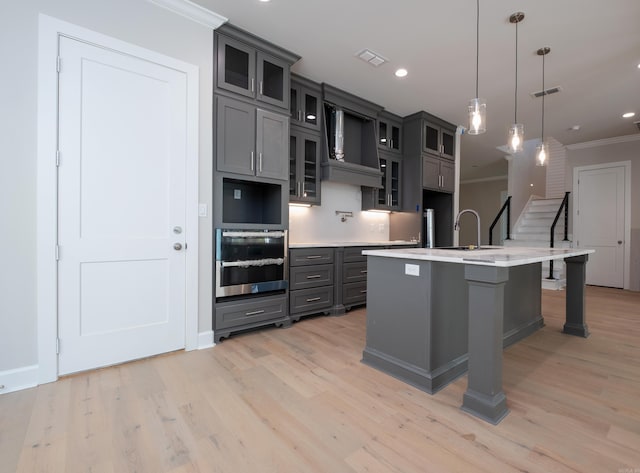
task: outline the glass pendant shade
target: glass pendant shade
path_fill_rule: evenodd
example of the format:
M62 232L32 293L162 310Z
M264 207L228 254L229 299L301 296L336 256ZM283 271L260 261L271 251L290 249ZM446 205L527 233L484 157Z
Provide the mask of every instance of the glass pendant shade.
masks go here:
M472 135L478 135L486 132L486 102L480 98L474 98L469 101L468 111L469 113L469 120L468 133Z
M546 166L547 162L549 158L549 153L548 144L545 142L541 142L536 149L536 153L535 157L536 161L536 166Z
M524 128L523 124L514 123L509 129L508 144L509 153L515 153L523 151L524 139Z

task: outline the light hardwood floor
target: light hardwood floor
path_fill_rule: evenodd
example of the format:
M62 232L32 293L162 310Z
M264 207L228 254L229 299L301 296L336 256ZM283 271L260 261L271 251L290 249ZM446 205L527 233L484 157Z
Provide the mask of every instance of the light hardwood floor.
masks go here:
M504 352L504 386L511 412L498 426L490 425L459 410L466 383L465 375L435 395L429 395L360 363L365 337L365 310L355 310L342 317L305 318L288 329L268 329L232 337L212 349L171 354L72 376L36 388L0 396L0 472L110 472L229 472L236 473L289 472L542 472L640 473L640 293L589 287L587 293L587 319L592 335L587 339L563 335L564 292L543 291L543 313L547 326Z

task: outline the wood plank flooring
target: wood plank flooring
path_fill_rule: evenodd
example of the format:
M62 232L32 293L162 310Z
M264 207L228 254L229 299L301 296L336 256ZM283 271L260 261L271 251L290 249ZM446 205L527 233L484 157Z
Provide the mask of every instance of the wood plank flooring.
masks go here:
M542 291L545 328L508 349L504 353L504 386L511 414L495 427L459 410L466 383L466 375L432 396L360 363L365 340L365 309L355 310L342 317L305 318L288 329L269 329L235 336L208 350L176 353L76 375L32 389L0 396L0 473L28 472L157 473L229 472L234 473L291 472L488 472L571 472L640 473L640 293L603 288L587 288L587 319L592 337L585 339L560 334L564 319L564 292Z

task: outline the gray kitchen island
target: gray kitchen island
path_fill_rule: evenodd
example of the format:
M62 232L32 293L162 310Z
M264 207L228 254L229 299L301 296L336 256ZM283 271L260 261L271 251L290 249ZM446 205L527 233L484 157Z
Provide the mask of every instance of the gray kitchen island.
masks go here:
M462 409L495 425L508 414L505 395L502 389L502 349L539 329L544 323L541 312L541 262L552 260L564 260L567 267L566 314L565 333L585 337L589 334L585 319L585 265L591 250L536 248L483 247L475 250L413 248L389 250L365 250L368 264L367 285L367 325L366 342L362 362L411 384L429 393L434 393L468 370L468 387L463 398Z

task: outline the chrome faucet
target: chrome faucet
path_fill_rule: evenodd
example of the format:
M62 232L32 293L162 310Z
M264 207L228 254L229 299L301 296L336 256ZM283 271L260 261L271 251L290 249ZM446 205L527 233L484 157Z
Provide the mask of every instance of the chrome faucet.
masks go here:
M478 213L474 210L470 209L465 209L460 211L455 219L454 230L460 230L460 218L463 214L468 212L474 214L476 218L477 222L477 244L476 248L480 248L481 244L481 236L480 221L480 217Z

